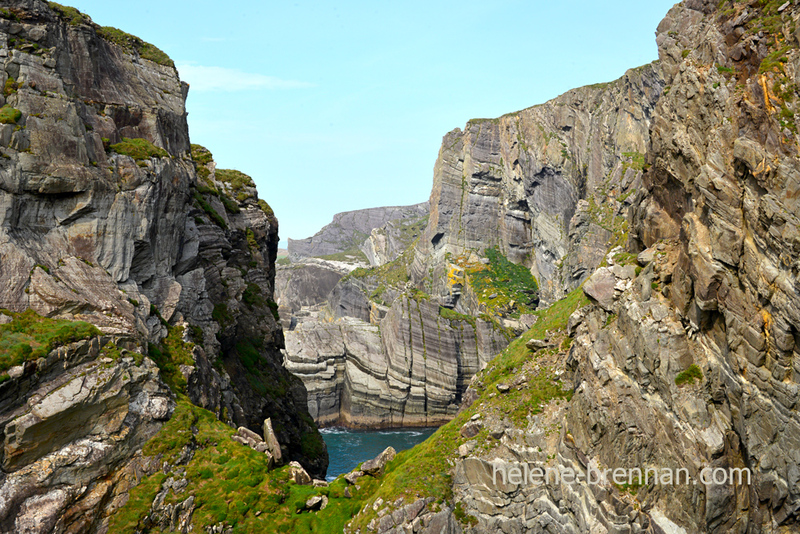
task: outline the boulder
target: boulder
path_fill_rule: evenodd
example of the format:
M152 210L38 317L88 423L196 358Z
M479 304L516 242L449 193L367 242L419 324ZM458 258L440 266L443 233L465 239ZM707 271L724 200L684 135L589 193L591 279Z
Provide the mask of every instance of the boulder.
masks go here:
M328 503L328 497L323 495L317 495L309 498L305 503L305 509L310 511L314 511L321 510L325 509Z
M291 480L293 480L295 484L302 485L312 485L312 479L303 467L296 461L289 462L289 471Z
M603 267L597 270L585 283L583 289L585 294L596 302L607 311L611 311L616 294L615 286L616 282L616 278L610 268Z
M360 470L354 470L349 473L344 477L346 482L351 485L355 485L358 479L366 474Z
M272 456L276 464L280 465L282 460L281 448L274 431L272 427L271 418L264 419L263 425L264 441L267 445L267 449Z
M388 447L375 458L362 464L361 469L366 474L377 477L383 474L386 464L395 458L396 452L392 446Z

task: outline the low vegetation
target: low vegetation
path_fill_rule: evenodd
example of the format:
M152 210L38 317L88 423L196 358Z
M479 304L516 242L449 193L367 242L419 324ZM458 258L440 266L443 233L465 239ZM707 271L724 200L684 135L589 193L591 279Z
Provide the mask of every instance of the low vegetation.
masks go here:
M22 112L19 110L14 108L7 104L0 108L0 123L5 124L16 124L22 117Z
M531 313L536 307L538 303L538 283L526 267L512 263L496 248L491 248L484 251L489 263L470 263L467 256L461 256L455 259L455 264L463 268L467 282L472 288L479 301L484 305L490 315L509 315L516 318L522 313Z
M135 36L113 27L106 26L97 28L97 33L106 40L121 47L130 53L134 52L144 59L152 61L158 64L174 68L174 63L169 56L157 47Z
M170 386L174 392L185 393L186 381L180 370L180 365L194 365L192 351L194 344L183 340L184 326L168 326L168 336L158 344L149 343L148 355L158 366L161 372L161 376L165 383Z
M16 313L0 309L1 313L13 319L8 323L0 326L0 381L4 381L8 376L5 372L10 368L21 364L27 361L45 357L51 351L59 346L100 335L100 331L95 326L85 322L42 317L34 311L29 309L21 313Z
M677 374L675 378L675 384L679 386L686 384L693 385L697 379L699 382L703 377L702 371L696 364L692 364L685 370Z
M196 190L193 193L194 199L198 207L204 211L208 215L211 220L223 229L227 229L227 224L225 221L209 203L203 196L200 191Z
M130 156L137 161L147 160L151 158L156 158L167 157L170 155L163 149L155 146L148 140L141 138L123 138L122 142L110 145L110 149L118 154Z

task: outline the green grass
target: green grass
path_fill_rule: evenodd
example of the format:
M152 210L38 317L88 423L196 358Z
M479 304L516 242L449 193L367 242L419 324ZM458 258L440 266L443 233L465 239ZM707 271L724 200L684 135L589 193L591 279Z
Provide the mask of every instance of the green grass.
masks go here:
M466 265L464 270L468 282L472 287L479 301L486 306L487 310L492 314L501 314L510 309L513 300L514 305L510 315L517 317L522 313L529 313L534 310L538 301L538 283L526 267L512 263L494 247L485 251L486 256L489 260L489 265L475 264ZM494 294L496 298L488 298Z
M5 124L15 124L21 119L22 115L21 111L10 106L11 105L5 104L0 110L0 123Z
M219 197L225 209L228 213L235 214L239 213L241 211L237 203L224 194L220 194Z
M191 151L191 155L192 159L196 164L203 165L207 165L213 161L213 156L211 152L206 148L201 145L197 144L190 144Z
M0 326L0 374L11 368L27 361L44 357L55 348L66 344L100 335L101 333L95 326L85 322L46 318L29 309L21 313L16 313L5 310L0 310L6 315L12 317L12 321Z
M193 532L203 532L205 527L223 522L237 533L285 532L289 533L312 532L327 534L341 534L344 524L365 505L366 492L351 489L355 495L350 499L344 497L345 481L341 477L326 488L298 486L291 482L286 466L269 472L265 455L233 441L231 437L236 431L217 420L213 414L193 405L184 398L180 398L173 416L143 448L143 454L152 457L159 456L168 463L167 473L161 471L143 478L140 484L131 490L129 500L110 519L109 532L122 533L147 530L144 525L153 500L167 476L180 478L172 464L179 459L185 446L193 446L194 454L184 468L188 485L181 494L168 493L164 503L174 504L194 495L196 508L192 518ZM329 506L323 511L298 513L305 501L313 495L326 495L329 499ZM322 444L303 436L304 447L315 448ZM376 481L364 481L375 485Z
M155 146L149 141L145 139L139 138L132 139L128 138L123 138L122 142L110 145L110 149L116 153L129 156L137 161L141 161L156 157L156 158L167 157L170 155L163 149Z
M477 320L474 316L462 314L454 311L454 310L439 306L439 315L443 318L452 321L463 321L469 323L475 329Z
M238 192L246 187L255 188L255 184L251 177L237 170L225 169L217 169L215 173L216 180L230 184L231 188L234 192Z
M97 33L106 40L119 46L129 52L136 52L140 57L154 62L158 64L174 68L174 63L167 54L155 46L137 37L116 28L107 26L97 28Z
M257 200L257 204L262 211L269 217L274 217L274 212L270 205L265 201L262 199Z
M623 160L623 174L628 168L632 168L637 171L642 171L646 169L647 165L645 161L645 155L641 153L633 151L635 152L623 152L622 155L625 160Z
M8 9L2 8L0 8L0 18L3 18L8 20L19 21L19 17L13 12Z
M216 211L205 199L202 195L200 191L195 190L193 193L193 197L198 205L211 219L215 223L223 229L227 229L227 225L225 221Z
M76 26L83 24L92 24L91 18L89 16L82 13L74 7L64 6L54 2L47 2L49 7L63 20L65 20L69 25Z
M365 254L358 247L352 247L344 251L332 254L321 256L318 257L325 260L334 261L345 262L349 263L356 262L368 263L368 260Z
M677 374L675 378L675 384L679 386L686 384L694 385L695 380L701 381L703 379L703 375L702 371L696 364L692 364L685 370Z
M165 383L171 387L174 392L185 392L186 382L184 377L180 370L180 365L194 365L194 360L191 354L195 344L183 341L184 326L180 326L168 327L169 334L157 345L150 342L148 352L149 356L158 366L161 372L161 376Z

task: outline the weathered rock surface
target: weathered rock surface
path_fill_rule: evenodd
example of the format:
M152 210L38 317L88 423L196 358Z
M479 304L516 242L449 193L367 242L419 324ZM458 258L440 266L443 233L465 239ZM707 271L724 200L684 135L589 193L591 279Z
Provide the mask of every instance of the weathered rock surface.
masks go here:
M508 341L492 323L477 319L474 323L464 320L446 319L439 315L439 307L428 301L399 297L378 326L353 318L343 318L330 323L320 322L300 323L295 330L286 333L286 368L304 381L308 394L309 412L318 424L363 427L434 426L447 421L455 415L469 381Z
M371 266L379 266L393 261L413 243L421 234L427 225L428 219L428 204L424 202L424 214L387 221L383 226L373 229L368 239L359 247L366 256Z
M373 230L382 226L391 220L400 222L406 219L418 219L425 216L429 210L426 202L411 206L387 207L373 208L339 213L335 215L333 221L311 237L299 240L289 239L288 244L289 255L292 261L297 261L303 258L324 256L347 252L358 251Z
M396 452L394 448L389 446L376 457L363 463L360 468L365 474L377 477L381 476L383 473L387 463L393 460L396 455Z
M465 446L452 471L454 496L464 532L551 532L796 533L800 520L798 469L800 378L800 264L798 139L794 122L800 55L795 29L800 13L794 3L725 3L697 0L678 3L658 27L657 41L666 90L651 111L649 139L644 161L651 166L642 176L631 204L629 246L642 268L610 263L592 275L584 288L594 303L571 314L566 331L574 338L561 370L575 387L570 401L529 416L526 424L506 424L498 444L487 455ZM693 483L627 485L610 481L521 483L493 476L500 470L520 466L565 469L587 476L589 469L685 469ZM712 468L737 476L730 469L750 469L741 482L701 479L702 470ZM375 521L376 532L391 532L397 525ZM403 522L398 527L417 532L435 532ZM450 165L454 175L467 164L466 159ZM439 239L446 244L449 222Z
M34 310L43 315L91 322L132 352L118 361L97 361L98 348L59 349L46 358L58 363L32 362L13 370L0 386L2 530L33 532L95 532L103 530L107 514L138 481L144 461L137 452L170 416L175 401L151 360L134 363L179 326L185 343L192 342L191 363L180 366L188 397L227 423L259 432L266 416L281 424L277 437L289 458L302 461L313 474L324 475L328 457L305 458L301 453L301 438L317 431L307 422L305 388L281 366L283 335L272 309L278 222L251 185L234 184L220 177L213 164L192 161L184 103L188 89L168 60L158 64L104 38L88 17L67 18L59 7L37 0L4 1L0 22L0 83L5 89L0 102L21 112L16 124L0 124L0 305L13 311ZM150 148L150 155L132 157L120 142L130 138ZM184 529L184 523L170 520L160 526ZM163 512L181 516L193 506Z
M154 435L171 415L175 405L172 394L159 378L159 370L152 361L130 351L117 362L103 361L98 357L101 346L114 341L124 346L125 340L100 337L62 347L27 368L21 376L0 383L0 426L3 430L0 471L0 528L4 532L56 532L68 528L80 532L103 519L101 503L124 493L126 486L112 482L122 476L143 444ZM135 364L134 354L142 362Z
M628 71L622 78L614 82L575 89L547 103L491 120L474 120L445 136L434 170L434 181L430 201L430 221L416 249L412 278L420 289L432 276L435 285L432 294L447 293L448 254L452 256L496 247L514 263L526 265L538 280L543 303L554 301L583 282L598 266L615 232L620 233L629 208L627 199L640 183L643 155L649 143L649 127L655 105L665 86L658 62Z

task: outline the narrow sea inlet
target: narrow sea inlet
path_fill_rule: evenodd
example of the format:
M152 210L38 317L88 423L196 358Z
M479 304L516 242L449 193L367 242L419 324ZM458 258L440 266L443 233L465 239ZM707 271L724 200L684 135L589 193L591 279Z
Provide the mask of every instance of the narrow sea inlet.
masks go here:
M320 431L327 446L329 458L329 465L326 477L329 481L344 473L348 473L360 463L375 457L387 447L392 446L398 452L408 449L423 441L435 432L436 428L393 429L381 430L354 430L335 427L321 429Z

